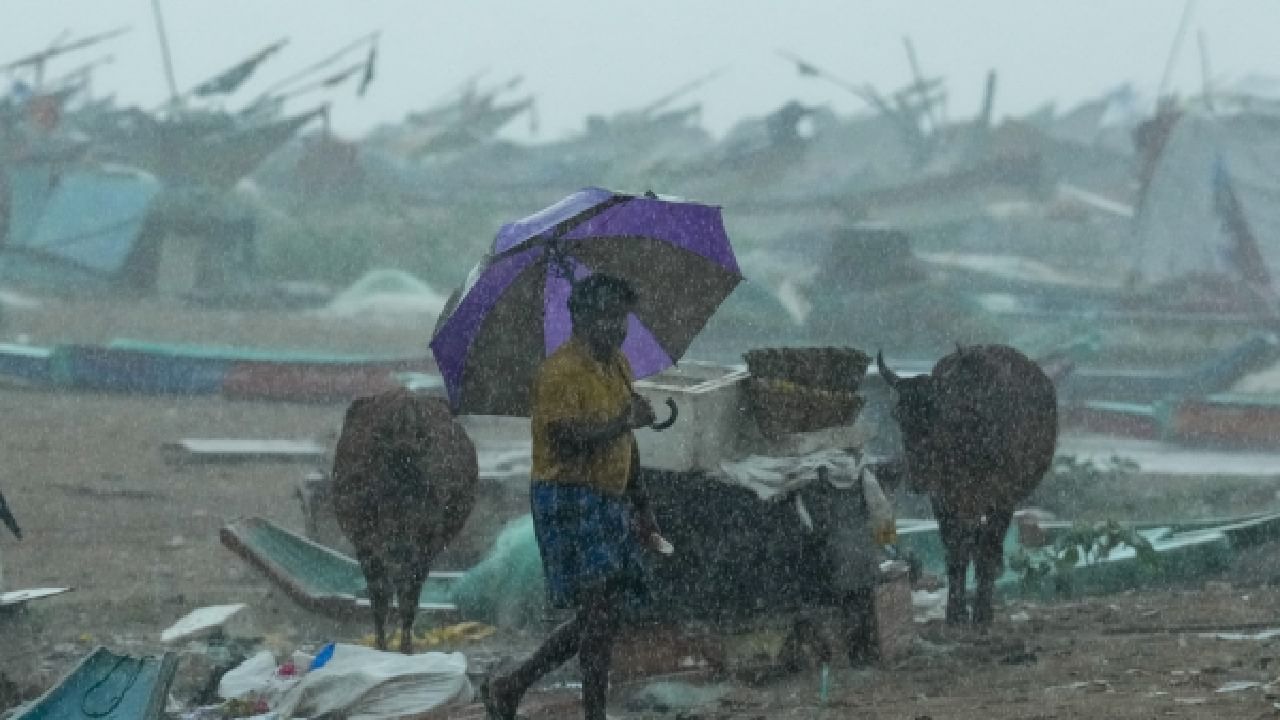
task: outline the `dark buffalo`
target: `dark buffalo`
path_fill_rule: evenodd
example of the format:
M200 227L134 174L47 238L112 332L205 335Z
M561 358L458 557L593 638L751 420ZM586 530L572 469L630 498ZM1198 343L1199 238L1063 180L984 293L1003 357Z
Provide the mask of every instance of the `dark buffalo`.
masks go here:
M1034 490L1051 465L1058 435L1057 401L1052 381L1037 364L1013 348L998 344L962 348L938 361L930 374L907 379L897 377L877 355L878 371L897 396L893 414L902 431L906 478L910 487L929 496L945 547L948 584L946 620L954 624L968 619L965 584L969 563L973 561L977 581L972 620L977 625L991 622L994 583L1003 566L1002 545L1016 506Z
M339 525L354 547L368 586L378 649L386 649L386 624L393 598L398 606L400 619L400 651L411 653L412 630L421 590L435 557L460 531L475 504L479 465L474 445L443 401L400 390L356 399L347 410L335 454L333 477L334 508Z

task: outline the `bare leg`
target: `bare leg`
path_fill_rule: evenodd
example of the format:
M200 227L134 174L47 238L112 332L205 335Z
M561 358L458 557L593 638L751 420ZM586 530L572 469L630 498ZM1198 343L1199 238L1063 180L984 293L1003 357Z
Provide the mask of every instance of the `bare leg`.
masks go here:
M413 628L422 588L428 571L423 570L401 580L397 588L397 600L400 622L400 652L407 655L412 654Z
M875 621L872 588L864 588L848 592L843 599L844 625L846 646L851 666L856 667L864 665L874 660L877 654L875 643Z
M1003 542L1012 518L1012 511L988 512L987 522L978 527L975 551L975 570L977 586L974 607L973 621L975 625L989 625L993 618L993 604L994 584L1003 567Z
M365 578L374 621L375 647L380 650L387 650L386 624L389 613L392 590L384 563L372 553L360 551L358 557Z
M620 600L617 594L606 590L590 596L583 609L584 619L579 650L579 659L583 681L584 720L605 720L612 649L618 623L618 607Z
M510 720L514 718L517 706L524 693L543 676L562 665L578 653L582 630L584 613L580 610L575 617L557 627L543 644L519 666L506 675L492 677L488 685L491 706L496 713L494 720Z
M935 511L939 524L940 535L944 548L947 577L947 598L945 618L948 624L968 623L969 615L966 600L966 586L968 565L971 557L974 538L969 523L953 518L944 512Z

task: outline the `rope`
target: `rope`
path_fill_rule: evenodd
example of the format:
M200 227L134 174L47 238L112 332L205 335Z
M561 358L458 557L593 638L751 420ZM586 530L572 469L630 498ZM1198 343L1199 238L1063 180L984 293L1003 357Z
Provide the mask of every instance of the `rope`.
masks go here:
M108 672L86 690L82 696L81 703L81 711L86 717L95 718L103 718L112 714L120 705L127 694L135 684L145 663L145 659L136 659L136 666L124 686L111 700L107 709L100 711L90 711L86 706L90 696L93 692L104 685L121 667L127 661L131 659L127 655L119 658Z

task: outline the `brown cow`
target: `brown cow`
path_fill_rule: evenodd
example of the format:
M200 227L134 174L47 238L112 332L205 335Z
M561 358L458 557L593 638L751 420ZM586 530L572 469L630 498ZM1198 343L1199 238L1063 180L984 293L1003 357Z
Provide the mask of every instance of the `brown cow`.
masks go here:
M386 625L393 593L399 608L401 623L400 652L412 652L412 629L422 587L435 557L460 530L474 506L478 476L476 448L443 401L399 390L356 399L346 412L334 459L333 494L337 522L354 547L367 583L373 613L377 648L386 650Z
M986 345L962 348L938 361L930 374L907 379L898 378L877 355L880 374L898 397L893 413L902 431L908 485L929 495L945 549L948 583L946 619L950 624L968 620L965 582L970 561L974 564L977 586L972 618L975 625L991 622L994 583L1003 566L1003 542L1016 506L1035 489L1051 465L1056 446L1058 427L1056 394L1051 380L1038 365L1010 346Z

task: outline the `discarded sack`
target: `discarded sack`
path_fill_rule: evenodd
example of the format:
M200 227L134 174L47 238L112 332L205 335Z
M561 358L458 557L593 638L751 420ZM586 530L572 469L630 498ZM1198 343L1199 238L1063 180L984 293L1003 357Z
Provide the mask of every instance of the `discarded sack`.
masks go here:
M351 720L389 720L412 717L432 710L470 703L473 699L473 689L466 674L468 660L460 653L427 653L409 656L370 649L356 645L338 644L331 660L321 668L307 674L291 689L274 709L282 718L301 717L342 717Z

